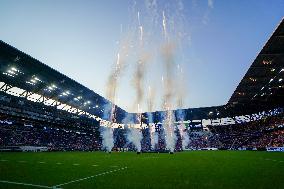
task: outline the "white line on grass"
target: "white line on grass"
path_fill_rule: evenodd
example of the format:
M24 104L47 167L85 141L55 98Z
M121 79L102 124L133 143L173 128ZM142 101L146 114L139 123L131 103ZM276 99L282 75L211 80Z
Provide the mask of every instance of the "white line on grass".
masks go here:
M280 163L284 162L284 161L281 161L273 159L264 159L267 161L279 162Z
M45 164L47 162L37 162L40 164Z
M161 157L143 157L143 159L159 159Z
M95 167L99 165L91 165Z
M9 184L22 185L35 187L42 188L55 188L53 187L43 185L31 184L27 183L15 182L10 181L0 180L0 183L5 183Z
M108 171L98 174L86 177L80 179L74 180L60 184L52 186L54 187L52 188L55 188L65 185L73 183L78 182L92 178L103 175L111 173L110 171ZM122 167L122 168L114 170L111 171L114 172L122 170L127 169L127 167Z
M113 165L115 166L109 166L113 168L117 168L119 166Z
M9 160L2 159L1 161L0 159L0 161L5 162Z
M81 165L79 164L72 164L75 166Z

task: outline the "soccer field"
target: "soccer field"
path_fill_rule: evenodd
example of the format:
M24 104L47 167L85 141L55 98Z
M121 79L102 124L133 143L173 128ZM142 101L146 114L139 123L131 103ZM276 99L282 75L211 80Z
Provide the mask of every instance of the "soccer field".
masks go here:
M61 152L39 153L0 153L0 188L22 189L27 188L77 188L99 188L103 189L110 188L127 188L131 189L138 188L210 188L273 188L284 188L284 153L278 153L243 151L192 151L172 154L159 154L155 153L138 155L134 153L115 153L109 154L101 152Z

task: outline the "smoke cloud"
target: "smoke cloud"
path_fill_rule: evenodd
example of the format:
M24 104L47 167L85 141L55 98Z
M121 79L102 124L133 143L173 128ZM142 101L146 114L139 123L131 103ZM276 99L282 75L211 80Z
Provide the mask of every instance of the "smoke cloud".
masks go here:
M129 128L127 134L127 138L129 142L130 142L136 147L137 151L137 152L141 152L141 141L143 137L142 134L141 130L134 128Z
M135 90L136 96L134 104L134 108L137 106L142 104L144 99L145 89L144 91L145 86L144 86L146 70L147 66L147 60L149 59L147 55L145 54L140 57L135 66L135 71L133 75L133 85ZM139 108L138 110L137 108L136 112L140 112Z
M106 151L110 152L112 149L114 145L113 134L113 129L109 127L102 127L100 128L103 140L102 143L104 149L106 149Z

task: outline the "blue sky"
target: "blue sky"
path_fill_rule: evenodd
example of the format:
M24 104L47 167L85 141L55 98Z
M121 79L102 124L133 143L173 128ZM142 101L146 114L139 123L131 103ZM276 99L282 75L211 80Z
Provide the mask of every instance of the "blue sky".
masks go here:
M0 38L4 41L83 84L101 95L105 97L105 87L109 74L116 60L117 54L120 50L123 39L128 38L132 31L136 32L137 20L137 11L140 11L140 18L146 34L148 30L147 49L161 49L161 44L157 41L162 40L162 10L166 13L167 19L171 19L177 24L173 31L178 32L182 30L186 34L180 42L175 54L175 63L182 65L185 76L184 88L185 94L184 107L200 107L226 104L233 92L253 61L284 15L284 0L265 1L261 0L236 1L218 0L158 0L155 10L151 9L157 14L157 24L150 21L151 15L147 10L146 6L151 0L138 0L135 5L133 0L96 0L92 1L44 0L0 0ZM117 93L118 105L127 110L131 111L135 94L131 81L133 74L134 65L131 58L121 78ZM162 61L156 57L149 61L145 82L145 89L149 85L156 90L155 110L161 109L161 99L162 91L160 79L163 74ZM142 105L143 110L147 111L145 98Z

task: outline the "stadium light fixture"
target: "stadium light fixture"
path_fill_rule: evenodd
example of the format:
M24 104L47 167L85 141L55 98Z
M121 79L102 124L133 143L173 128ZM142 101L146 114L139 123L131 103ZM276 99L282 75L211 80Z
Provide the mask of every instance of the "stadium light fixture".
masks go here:
M39 79L39 78L35 76L33 79L38 82L43 82L43 81Z
M264 60L261 62L265 65L269 65L272 64L272 60Z
M15 67L11 67L11 70L16 72L20 72L20 70Z
M252 82L256 82L256 79L251 77L249 78Z
M35 83L28 81L26 81L26 83L31 85L35 85Z
M3 74L11 77L14 77L14 75L12 75L6 72L3 72Z
M57 87L55 84L53 84L49 86L48 85L47 89L44 89L50 92L58 88Z
M79 96L74 98L75 101L79 101L81 98L82 100L82 96Z
M12 70L8 70L7 72L14 75L17 75L17 73L16 73Z
M284 79L280 78L279 81L280 82Z
M84 101L84 106L91 103L90 101L86 101L85 103Z
M64 92L59 96L67 96L71 93L68 91L66 91Z
M38 77L34 76L28 81L25 82L31 85L34 85L38 83L38 82L42 82Z
M20 70L15 67L10 67L12 68L8 68L6 72L3 72L3 74L8 76L13 77L17 76L19 74L23 74Z

